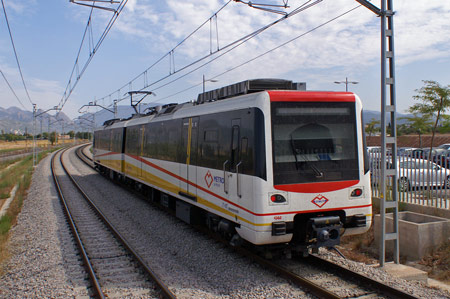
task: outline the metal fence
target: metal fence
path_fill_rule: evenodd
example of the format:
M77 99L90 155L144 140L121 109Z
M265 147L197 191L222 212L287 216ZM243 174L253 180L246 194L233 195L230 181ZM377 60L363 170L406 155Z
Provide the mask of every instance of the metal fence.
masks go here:
M404 202L418 204L440 208L450 209L450 156L437 155L430 158L422 153L412 152L404 152L397 155L397 189L399 202ZM376 197L380 197L381 162L381 151L369 151L371 175L372 196ZM387 168L392 168L392 157L390 154L384 161ZM388 177L386 184L386 188L392 190L393 177ZM390 192L386 192L388 197Z

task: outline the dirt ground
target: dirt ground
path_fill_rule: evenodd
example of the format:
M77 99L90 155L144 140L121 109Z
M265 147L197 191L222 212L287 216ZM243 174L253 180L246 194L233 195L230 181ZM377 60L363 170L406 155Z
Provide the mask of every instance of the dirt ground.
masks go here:
M343 237L339 246L337 247L343 254L348 259L364 263L370 265L378 264L379 252L379 248L374 246L374 232L373 225L367 234L356 236ZM450 240L445 243L437 250L432 254L426 256L421 260L412 262L400 257L400 263L417 268L428 273L428 277L434 279L438 280L450 285ZM386 261L394 260L391 256L386 256Z

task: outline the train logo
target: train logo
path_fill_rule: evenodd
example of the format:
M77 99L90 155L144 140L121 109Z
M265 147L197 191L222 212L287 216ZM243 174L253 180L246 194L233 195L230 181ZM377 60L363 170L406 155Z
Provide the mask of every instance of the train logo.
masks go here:
M319 195L315 197L311 202L313 203L320 208L322 208L329 200L325 197L323 195Z
M205 176L205 181L208 187L209 189L210 187L213 182L213 177L210 172L209 169Z

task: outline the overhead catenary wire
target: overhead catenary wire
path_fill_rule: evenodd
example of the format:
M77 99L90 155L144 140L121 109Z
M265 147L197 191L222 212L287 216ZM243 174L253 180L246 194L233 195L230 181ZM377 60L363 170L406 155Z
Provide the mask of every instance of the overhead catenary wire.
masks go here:
M13 38L11 29L10 27L4 2L4 0L1 0L5 18L9 34L14 53L16 61L21 78L23 85L29 101L32 106L33 106L33 103L30 96L26 85L25 82L21 68L18 57ZM23 105L19 99L19 102ZM7 79L4 76L5 80ZM3 73L2 74L4 77Z
M218 50L212 53L206 55L173 72L172 71L167 75L153 82L147 84L142 88L140 89L141 91L161 82L176 74L181 72L220 52L230 48L231 49L198 67L182 76L152 90L156 90L170 84L208 64L234 49L261 33L275 25L307 9L323 1L324 0L318 0L314 1L310 0L304 3L289 13L278 19L230 43ZM102 98L98 99L100 100L104 99L112 95L116 92L121 90L144 74L168 55L176 48L201 27L214 17L216 17L218 12L216 12L198 28L175 47L144 71L119 89ZM118 102L125 100L128 97L118 98ZM225 7L223 6L219 11Z
M2 70L0 70L0 72L4 79L11 91L14 95L17 100L20 104L25 110L28 110L24 105L17 95L13 88L12 87L4 74Z
M111 29L120 14L126 5L129 0L122 0L118 6L103 32L94 47L93 42L92 44L93 47L89 49L90 53L88 58L80 71L78 65L80 57L81 50L83 46L86 36L87 32L91 29L92 23L92 9L91 11L81 43L70 77L64 93L58 105L59 110L58 115L62 110L79 81L86 70L91 61ZM75 77L75 81L72 85L72 79L76 70L77 73ZM89 45L91 46L91 41L89 41Z
M186 76L209 64L225 55L254 37L276 24L283 20L287 19L287 18L307 9L317 4L323 0L318 0L308 5L306 5L309 1L304 4L293 11L287 15L261 28L230 44L234 46L220 55L217 56L192 70L185 74L179 77L156 88L152 89L154 91L173 83ZM193 65L199 62L204 59L200 59L183 68L184 69ZM156 83L158 83L163 80L161 79L142 89L144 89L149 87ZM230 47L227 46L221 50ZM167 76L162 79L165 79L170 76ZM215 79L215 77L210 79Z
M183 44L197 32L214 17L217 18L217 14L221 12L232 0L229 0L212 15L182 40L174 47L157 60L146 69L118 89L108 95L98 100L103 100L103 99L112 95L117 92L120 94L120 90L124 89L142 76L144 76L144 81L145 83L148 71L157 65L166 58L169 57L170 61L170 74L175 74L176 72L172 72L172 67L174 64L174 51L178 48ZM123 98L118 100L120 101L126 98Z
M305 36L314 31L319 29L340 18L348 14L361 7L363 5L358 5L331 19L291 39L263 53L252 58L221 73L210 78L215 79L223 75L243 66L260 58L298 39ZM203 83L199 83L190 87L177 92L162 98L157 101L162 101L164 100L185 92L189 90L198 87ZM176 79L178 80L187 75L187 73L181 77ZM193 70L192 72L199 70L197 69ZM172 83L177 80L175 80L170 83ZM155 90L157 89L152 89Z

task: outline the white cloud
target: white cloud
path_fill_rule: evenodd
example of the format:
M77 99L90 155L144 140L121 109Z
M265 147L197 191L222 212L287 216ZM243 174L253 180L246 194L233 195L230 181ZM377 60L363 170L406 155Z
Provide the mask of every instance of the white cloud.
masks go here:
M32 102L36 104L38 109L48 109L56 105L60 100L64 89L59 81L51 80L45 80L38 78L29 77L25 76L25 83ZM28 111L32 111L32 106L24 88L17 68L11 67L7 64L0 62L0 68L5 75L9 83L14 90L20 101ZM11 91L2 77L0 77L0 89L2 92L0 99L0 107L8 107L15 106L24 109L17 99Z
M266 58L262 58L260 64L272 65L278 63L288 71L296 67L316 69L351 65L358 67L379 63L379 19L371 12L363 7L346 16L296 41ZM431 59L448 55L450 28L447 21L450 17L450 3L435 0L424 2L396 1L395 30L397 62L401 65L424 59ZM118 24L118 30L138 38L146 38L148 42L161 44L161 53L171 50L162 46L174 45L192 31L225 2L200 0L184 2L168 0L166 10L162 13L152 1L134 0ZM228 66L240 58L248 59L256 53L260 53L278 45L297 35L302 33L357 5L355 1L325 1L270 29L258 38L237 49L226 58L221 59L219 64ZM218 15L219 33L219 45L224 45L276 19L277 15L262 12L248 7L242 4L232 2ZM210 45L209 24L200 30L184 45L178 49L177 57L184 56L186 61L190 61L209 52ZM298 6L305 1L290 1L291 8ZM288 64L277 57L293 57ZM212 40L214 50L216 46L216 39ZM215 36L215 30L211 33Z
M337 79L347 76L357 76L380 64L380 18L362 6L353 12L286 45L279 49L219 78L219 83L208 83L208 86L217 87L249 78L270 77L298 78L308 81L309 86L320 86L319 82L330 82L330 77ZM134 70L138 75L186 37L227 1L223 0L194 0L190 1L168 0L164 1L144 0L130 0L117 20L107 38L110 45L115 42L128 43L130 47L143 47L148 50L148 57L137 57L141 61L148 61L147 65L142 65L142 69ZM409 1L405 0L394 0L396 14L394 18L396 66L404 67L414 62L450 58L450 1L432 0ZM345 0L327 0L273 27L183 80L190 84L198 84L203 73L210 78L276 47L289 40L306 32L359 4L355 1ZM275 20L281 16L253 9L245 5L231 1L226 8L217 15L219 43L221 47ZM177 69L209 53L211 42L213 52L217 46L215 22L211 22L197 32L184 44L175 50L175 64ZM64 89L58 82L26 78L33 98L46 99L37 105L52 106L59 102ZM108 12L96 10L94 18L94 41L104 29L112 14ZM89 9L81 9L76 5L70 5L71 17L85 26ZM8 2L12 10L23 13L26 6L23 1ZM177 91L173 84L158 92L158 98ZM306 2L305 0L292 0L288 2L292 9ZM162 76L159 68L155 68L155 72L148 77L155 81ZM67 105L77 98L83 91L76 89ZM139 88L143 81L141 77L132 88ZM167 57L161 64L166 68L169 63ZM36 0L28 0L27 4L36 5ZM14 84L20 91L21 81ZM11 77L17 78L17 73L11 73ZM100 98L106 94L95 94ZM89 91L93 97L96 91ZM374 1L378 7L380 1ZM81 106L77 104L70 109Z
M15 14L21 15L26 14L28 14L33 11L37 4L37 0L23 0L19 1L11 1L5 2L5 4L8 15L10 11Z

